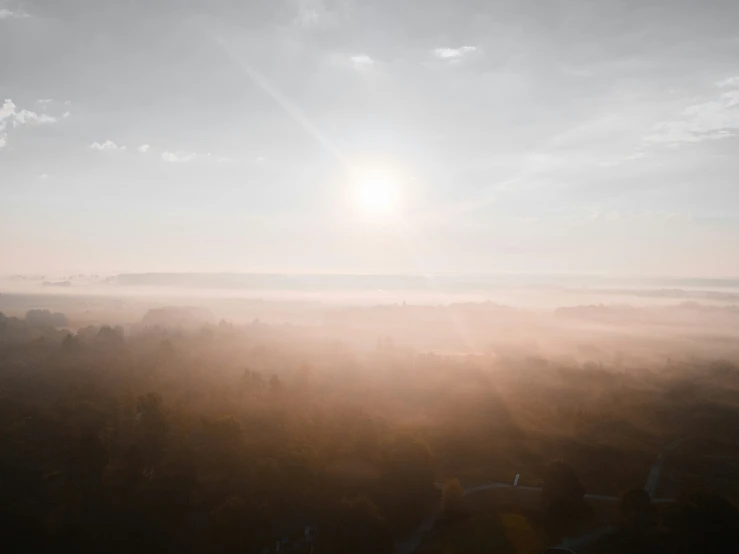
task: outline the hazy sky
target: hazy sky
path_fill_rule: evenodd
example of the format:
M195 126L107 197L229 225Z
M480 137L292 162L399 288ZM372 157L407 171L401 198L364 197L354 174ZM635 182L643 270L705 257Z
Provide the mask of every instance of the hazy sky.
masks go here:
M739 4L736 0L509 1L373 0L0 0L0 273L55 270L106 271L499 271L598 272L706 276L739 275ZM403 197L397 215L389 220L363 216L351 200L357 168L392 173Z

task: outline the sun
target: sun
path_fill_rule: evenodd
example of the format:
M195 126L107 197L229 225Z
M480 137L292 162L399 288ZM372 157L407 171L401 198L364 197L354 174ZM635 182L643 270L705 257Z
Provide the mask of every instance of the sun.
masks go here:
M386 172L382 171L369 171L361 174L357 180L356 187L356 199L359 209L367 215L379 217L387 217L397 213L400 205L400 196L398 184L394 178Z

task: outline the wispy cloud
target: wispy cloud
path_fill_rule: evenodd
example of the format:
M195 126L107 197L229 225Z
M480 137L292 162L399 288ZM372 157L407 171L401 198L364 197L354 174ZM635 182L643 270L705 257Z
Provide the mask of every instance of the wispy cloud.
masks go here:
M716 83L717 86L722 88L727 87L739 88L739 76L733 76L722 80Z
M29 14L21 10L15 9L17 10L13 10L6 8L0 8L0 20L7 19L19 19L28 18Z
M105 151L126 150L126 146L118 145L113 141L109 139L103 142L94 142L88 147L94 150L101 151Z
M349 58L353 66L357 69L366 69L372 67L376 62L369 56L365 54L358 55L354 55Z
M204 154L199 154L194 152L176 151L164 151L160 154L163 161L170 163L203 162L212 163L228 163L233 160L227 156L217 155L209 152Z
M51 98L41 98L36 100L36 102L44 113L48 111L50 107L55 107L68 106L72 103L70 101L66 101L62 102ZM41 118L46 120L46 122L54 122L58 120L58 117L38 116ZM60 116L63 120L71 116L71 112L69 110L65 110Z
M625 160L638 160L646 158L650 155L643 151L638 151L624 157Z
M195 157L195 153L177 152L165 151L161 153L161 157L165 162L174 163L182 163L192 161Z
M336 52L328 55L327 58L330 63L335 66L344 69L351 69L358 72L368 72L376 68L377 64L377 61L367 54L355 54L351 55L340 52Z
M190 152L178 150L164 150L159 155L164 162L171 163L184 163L198 161L202 162L221 163L232 162L231 158L221 155L217 155L209 152L204 154L199 154L195 152ZM112 140L109 139L101 142L97 141L89 145L90 149L98 151L128 151L127 146L118 144ZM146 154L152 151L151 144L145 143L131 149L141 154Z
M298 27L308 30L317 30L335 27L339 24L340 18L340 13L334 9L327 8L325 0L295 0L297 11L294 21Z
M677 119L660 122L644 140L648 143L661 144L672 146L688 143L695 143L710 140L716 140L736 136L739 131L739 76L720 81L717 86L721 91L711 100L686 107Z
M433 52L437 58L450 61L457 61L465 56L469 55L477 51L477 47L467 45L456 48L444 47L436 48Z
M209 152L204 156L206 160L215 162L220 163L227 163L232 161L232 159L226 156L215 155Z

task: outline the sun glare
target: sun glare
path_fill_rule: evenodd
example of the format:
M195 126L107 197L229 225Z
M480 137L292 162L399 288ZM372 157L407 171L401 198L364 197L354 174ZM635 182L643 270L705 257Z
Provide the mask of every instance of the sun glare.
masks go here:
M376 172L363 174L358 180L356 193L358 206L364 213L374 216L389 216L397 212L399 205L399 194L398 185L392 177L384 173Z

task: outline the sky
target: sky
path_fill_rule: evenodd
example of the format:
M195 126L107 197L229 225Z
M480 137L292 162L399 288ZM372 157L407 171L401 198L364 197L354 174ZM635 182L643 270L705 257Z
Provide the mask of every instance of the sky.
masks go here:
M739 277L739 2L732 0L513 1L377 0L0 0L0 273L53 271L505 272L527 272ZM356 203L356 189L365 176L377 174L392 182L397 197L390 214L370 214Z

